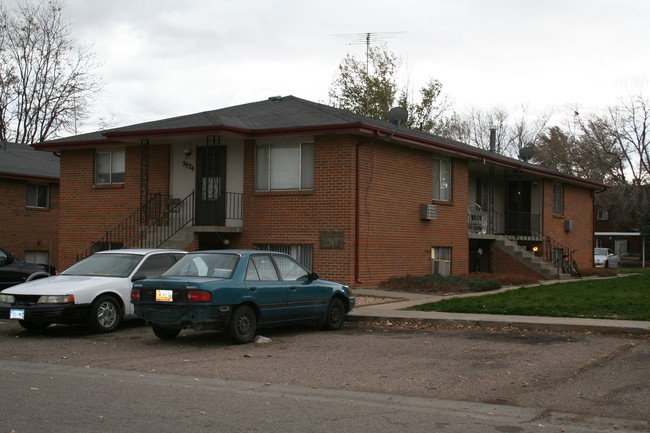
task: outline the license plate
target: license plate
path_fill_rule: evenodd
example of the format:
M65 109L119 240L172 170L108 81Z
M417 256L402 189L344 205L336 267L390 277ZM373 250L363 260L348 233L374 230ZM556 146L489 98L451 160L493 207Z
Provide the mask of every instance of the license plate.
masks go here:
M171 290L156 290L156 301L159 302L172 302L173 300L173 291Z
M11 309L10 312L10 317L8 318L15 320L24 320L25 318L25 310L23 309Z

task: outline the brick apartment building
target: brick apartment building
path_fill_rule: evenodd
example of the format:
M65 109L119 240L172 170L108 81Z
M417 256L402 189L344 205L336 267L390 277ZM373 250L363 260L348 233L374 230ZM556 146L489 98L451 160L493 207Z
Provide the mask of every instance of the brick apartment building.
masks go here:
M437 272L459 275L475 271L496 272L551 278L558 273L544 264L571 250L581 267L593 266L593 193L603 186L417 130L413 130L290 96L60 139L37 144L38 149L58 152L61 156L59 260L63 268L98 249L143 246L181 247L186 249L247 248L284 250L326 278L358 286L372 286L391 276Z
M0 245L19 259L34 263L48 264L57 267L58 261L59 179L59 157L49 152L40 152L30 146L11 143L0 142Z

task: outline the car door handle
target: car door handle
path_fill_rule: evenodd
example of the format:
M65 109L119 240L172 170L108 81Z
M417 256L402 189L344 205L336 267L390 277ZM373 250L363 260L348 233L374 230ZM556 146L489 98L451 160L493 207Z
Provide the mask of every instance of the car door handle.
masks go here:
M294 292L297 288L297 286L290 286L288 287L290 290L294 290Z
M250 287L249 290L253 292L255 292L257 289L257 287Z

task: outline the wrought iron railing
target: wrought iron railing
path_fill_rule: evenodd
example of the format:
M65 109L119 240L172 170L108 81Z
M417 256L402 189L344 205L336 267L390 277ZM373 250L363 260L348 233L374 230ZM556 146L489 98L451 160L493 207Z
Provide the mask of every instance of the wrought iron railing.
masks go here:
M572 261L574 251L569 247L557 241L543 232L541 222L541 215L526 212L507 211L505 215L495 211L483 212L479 206L471 205L468 211L468 232L478 234L489 234L502 236L516 243L527 242L533 245L532 252L557 269L559 274L563 265L563 258L567 257Z
M77 255L78 261L100 250L128 248L158 248L183 228L194 223L195 213L195 195L194 191L183 199L177 199L165 194L158 193L150 194L146 203L125 218L106 232L89 246ZM242 219L243 214L242 207L242 193L226 193L226 219Z

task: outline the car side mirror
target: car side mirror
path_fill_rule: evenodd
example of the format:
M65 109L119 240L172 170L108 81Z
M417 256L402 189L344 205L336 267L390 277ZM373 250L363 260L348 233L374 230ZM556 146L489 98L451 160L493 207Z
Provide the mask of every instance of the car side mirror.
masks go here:
M12 263L14 259L13 255L10 253L6 253L6 256L1 258L0 259L0 266L2 266L7 265Z
M133 282L146 279L147 277L147 275L143 273L139 272L132 277L131 281Z
M308 275L308 280L310 281L314 281L319 279L320 278L318 273L314 272L310 272Z

